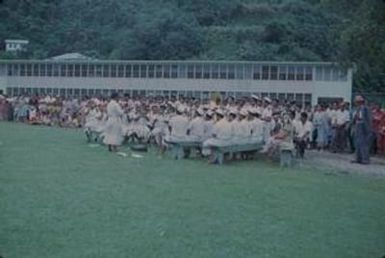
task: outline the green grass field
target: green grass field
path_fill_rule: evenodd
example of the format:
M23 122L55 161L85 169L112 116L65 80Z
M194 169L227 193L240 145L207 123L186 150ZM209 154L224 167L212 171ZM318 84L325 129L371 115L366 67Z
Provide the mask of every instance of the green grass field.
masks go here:
M200 160L174 161L166 157L159 157L153 152L145 154L144 158L122 157L109 153L103 147L89 148L82 131L28 126L20 124L0 123L0 254L3 258L102 257L256 257L339 257L357 257L380 258L385 255L385 179L334 174L327 171L281 170L275 165L259 161L229 163L220 167L207 164Z

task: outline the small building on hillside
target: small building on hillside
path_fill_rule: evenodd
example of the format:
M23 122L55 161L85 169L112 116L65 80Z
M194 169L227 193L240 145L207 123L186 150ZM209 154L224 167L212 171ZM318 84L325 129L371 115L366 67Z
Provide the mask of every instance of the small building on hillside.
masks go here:
M26 47L29 43L29 41L27 40L9 39L6 39L5 42L5 49L7 52L22 51L26 50Z

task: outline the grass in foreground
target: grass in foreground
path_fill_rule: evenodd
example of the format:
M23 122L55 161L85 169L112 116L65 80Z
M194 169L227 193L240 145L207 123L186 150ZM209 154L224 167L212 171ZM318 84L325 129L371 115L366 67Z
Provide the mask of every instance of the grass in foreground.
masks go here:
M0 123L0 254L5 258L44 257L224 257L382 257L385 253L385 180L342 175L326 175L320 171L292 170L282 170L272 165L259 161L232 163L221 167L208 165L198 160L173 161L166 157L160 158L153 153L145 154L144 159L125 158L109 153L103 147L91 148L85 143L84 137L80 131L26 126L21 124Z

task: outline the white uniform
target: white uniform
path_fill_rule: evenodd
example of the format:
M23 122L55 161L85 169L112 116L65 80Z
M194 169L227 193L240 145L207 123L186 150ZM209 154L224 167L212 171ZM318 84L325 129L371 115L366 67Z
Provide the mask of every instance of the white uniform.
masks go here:
M255 142L263 142L264 138L264 122L258 118L257 118L250 121L249 122L252 132L252 141Z
M349 111L345 110L344 111L340 110L339 109L336 113L336 124L340 126L340 125L344 125L346 123L350 121L350 116Z
M232 140L234 136L234 126L232 122L229 122L225 119L221 119L221 120L214 124L213 133L215 136L204 141L203 146L204 149L210 148L210 146L225 146L231 144L232 144ZM209 152L205 151L202 153L206 154Z
M251 134L252 128L251 130L251 125L247 119L244 119L240 121L235 121L233 122L235 126L234 131L234 135L233 144L245 144L250 142Z
M189 125L190 137L195 139L199 140L203 139L205 133L204 130L204 121L202 117L197 116L192 120L191 120Z
M103 132L104 138L103 142L107 145L119 145L122 143L123 139L122 121L121 116L123 115L123 111L120 106L115 100L111 100L107 106L107 114L108 118Z
M297 137L301 138L307 133L309 133L309 136L307 137L311 137L312 127L312 123L310 121L306 121L305 124L300 121L294 123L294 127L296 134Z
M171 131L169 136L166 136L166 141L173 142L183 141L187 139L187 131L189 127L189 122L188 118L182 115L176 115L172 117L171 117L169 121L169 126L171 127Z
M100 124L98 119L101 117L101 113L100 111L96 109L91 109L93 110L90 110L85 119L85 130L89 130L92 132L100 132L99 128Z

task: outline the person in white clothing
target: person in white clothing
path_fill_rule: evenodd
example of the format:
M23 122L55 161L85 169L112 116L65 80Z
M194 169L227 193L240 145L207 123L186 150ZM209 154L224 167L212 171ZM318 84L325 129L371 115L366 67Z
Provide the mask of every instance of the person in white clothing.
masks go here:
M343 152L347 144L347 136L348 124L350 121L350 115L349 111L345 109L345 103L341 103L340 108L340 109L336 111L336 123L335 127L336 133L333 144L333 151L336 152Z
M190 139L199 141L203 139L204 137L204 121L202 117L204 113L203 114L203 110L199 109L195 110L195 116L190 122L188 130L188 134Z
M307 145L309 141L309 138L311 134L312 130L312 123L308 120L308 116L306 112L302 112L304 113L301 113L301 117L300 121L296 122L294 125L294 136L295 134L294 142L296 145L298 152L299 156L303 159L305 151Z
M113 152L117 152L117 148L123 141L122 118L124 112L120 106L117 102L118 94L114 92L111 96L111 100L107 106L107 114L108 118L104 129L103 136L104 136L103 143L108 145L108 150Z
M167 137L166 141L181 141L185 140L187 135L187 131L189 127L189 122L188 118L184 115L184 108L180 107L176 109L176 115L170 118L169 123L170 136L168 137Z

